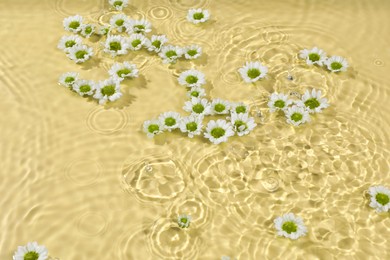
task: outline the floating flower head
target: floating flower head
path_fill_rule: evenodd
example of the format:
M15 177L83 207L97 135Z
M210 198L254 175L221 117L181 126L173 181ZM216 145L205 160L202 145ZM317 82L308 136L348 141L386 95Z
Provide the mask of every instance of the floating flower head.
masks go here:
M107 53L110 53L112 56L121 55L127 54L129 45L126 38L123 37L118 35L113 36L109 35L106 40L105 45L105 49L103 50Z
M180 228L188 228L190 225L191 220L191 216L189 215L181 214L183 215L179 215L178 218L177 222Z
M196 59L200 57L202 53L202 48L200 46L196 45L192 45L184 48L184 55L186 59Z
M219 144L228 140L228 138L234 135L234 133L232 125L228 122L225 120L219 119L216 121L212 120L207 123L205 134L204 132L204 137L208 139L214 144Z
M282 93L273 92L270 97L270 101L268 103L269 109L270 107L270 112L281 111L283 111L288 108L288 106L292 104L293 101L289 99L289 96Z
M232 113L231 118L231 122L233 126L234 131L236 132L238 136L243 136L249 134L257 125L255 122L253 117L249 117L249 115L245 113L241 113L237 114L236 113Z
M182 118L179 125L181 132L189 134L188 135L188 137L192 138L196 135L200 135L202 131L202 126L203 116L194 115L190 115L190 116Z
M97 29L97 34L101 36L106 35L110 32L111 28L110 26L100 26L98 30Z
M201 72L197 70L191 69L181 73L178 79L179 84L188 87L199 87L205 84L206 83L205 76L202 72Z
M82 43L82 38L77 35L66 35L68 36L63 36L60 40L57 46L60 49L66 51L64 52L68 52L70 48L76 45L81 45Z
M239 103L231 103L231 112L234 113L238 114L243 113L249 113L249 106L241 102L237 102Z
M128 0L109 0L109 4L118 11L122 11L124 7L127 7L128 5Z
M149 120L144 122L143 127L144 132L147 134L147 137L152 138L156 135L162 133L163 127L163 126L160 121L161 120Z
M191 98L193 97L197 98L201 98L205 96L206 96L205 90L203 88L199 87L195 87L191 88L191 90L187 92L187 96Z
M77 80L73 85L73 90L77 92L80 96L91 96L93 95L96 88L96 85L94 81L88 80Z
M338 56L332 56L325 61L325 64L330 71L335 72L346 71L348 67L349 66L347 61L345 58Z
M133 34L128 38L129 48L129 49L134 51L139 50L146 44L144 43L148 40L141 34Z
M67 72L63 74L62 74L59 79L59 83L64 86L67 87L72 88L73 84L78 80L79 74L76 72Z
M13 260L44 260L48 258L48 251L46 247L42 245L38 245L37 242L28 242L26 246L19 246L13 256Z
M388 212L390 208L390 189L387 188L383 186L373 186L369 188L369 193L371 197L371 200L369 206L373 208L375 208L378 213L383 212Z
M246 62L246 63L243 67L238 70L245 82L250 83L258 81L260 79L265 77L268 71L268 67L264 66L259 62Z
M306 235L307 231L307 229L303 222L301 218L296 216L292 213L289 213L277 218L274 221L275 227L278 232L276 233L280 236L283 236L294 240L302 236Z
M129 19L126 15L122 14L115 14L117 15L113 15L110 19L110 22L111 28L115 29L119 32L123 32L126 31L126 27L129 20Z
M64 29L68 31L76 33L80 31L83 23L83 17L79 15L74 15L76 16L71 16L64 19L63 22Z
M310 50L306 49L300 51L299 57L302 59L305 59L307 64L309 65L313 65L316 64L320 66L322 66L324 62L325 62L327 58L326 53L322 50L316 47L314 47L314 48Z
M306 90L303 96L302 97L302 102L304 106L305 106L309 113L318 113L322 112L323 109L328 107L329 105L326 98L322 98L321 95L322 95L321 90L316 91L315 89L312 89L312 91Z
M132 64L128 62L125 62L121 63L116 63L111 67L109 71L108 71L110 76L115 79L121 81L125 79L126 78L134 78L138 77L138 70L135 64Z
M206 99L202 98L192 98L191 101L189 101L185 102L185 104L183 108L186 111L196 115L209 115L211 111L210 106L210 105Z
M148 21L144 19L140 19L142 20L128 20L127 24L126 25L128 34L143 34L151 32L151 23Z
M164 35L152 35L151 39L146 41L145 43L146 49L147 47L148 51L153 51L157 53L160 52L161 49L163 45L167 42L168 42L168 38Z
M171 131L179 127L179 125L181 118L180 114L176 112L165 112L160 115L158 119L163 127L162 131L163 130L166 130Z
M188 21L193 23L196 24L203 23L207 21L209 19L210 15L209 11L208 10L204 10L200 8L198 9L191 9L188 11L187 18Z
M294 105L292 107L288 107L285 111L285 115L287 119L287 123L291 124L295 126L298 126L305 123L310 121L310 117L309 113L305 108L305 107Z
M90 24L83 24L81 27L81 32L80 30L81 35L87 38L88 38L93 34L95 30L95 26Z
M85 45L74 45L73 47L69 48L69 52L67 55L69 58L77 63L82 63L88 60L92 57L93 53L93 49L92 48Z
M114 101L118 99L122 96L122 94L120 90L120 82L117 80L111 78L103 81L101 81L97 84L96 85L96 89L95 93L94 98L99 100L99 104L103 105L104 104L109 100L110 101Z
M163 60L163 63L175 63L177 59L181 57L183 55L183 51L181 47L171 45L167 45L162 47L160 52L159 55Z
M220 99L213 99L210 105L211 109L211 114L218 114L216 115L228 114L230 110L230 104L228 101Z

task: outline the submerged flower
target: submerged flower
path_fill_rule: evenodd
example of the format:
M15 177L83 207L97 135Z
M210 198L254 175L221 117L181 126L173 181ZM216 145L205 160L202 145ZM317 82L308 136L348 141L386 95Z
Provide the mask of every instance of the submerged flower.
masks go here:
M200 46L196 45L192 45L184 48L184 55L186 59L196 59L201 56L202 52L202 48Z
M93 49L92 48L85 45L75 45L68 50L69 52L67 56L72 60L73 60L77 63L82 63L88 60L92 57L93 53Z
M327 58L326 53L322 50L316 47L314 47L314 48L310 50L306 49L300 51L299 57L302 59L305 59L307 64L310 65L319 64L317 65L322 66L324 62L325 62Z
M60 40L57 46L60 49L66 51L64 52L68 52L70 48L76 45L81 45L82 43L82 39L80 36L76 35L66 35L68 36L63 36Z
M189 215L181 214L183 215L179 215L178 218L177 222L179 226L179 227L184 228L188 228L190 225L191 220L191 216Z
M59 79L59 83L66 87L72 87L76 80L78 80L79 74L76 72L67 72L63 74L62 74Z
M191 101L189 101L185 102L185 104L183 108L186 111L196 115L209 115L210 113L210 105L206 99L202 98L192 98Z
M96 85L94 81L90 80L77 80L73 85L73 90L77 92L80 96L89 96L93 95L96 88Z
M139 50L140 50L145 43L146 41L146 37L141 34L133 34L128 38L129 48L129 49L134 51Z
M349 66L347 61L345 58L338 56L332 56L325 61L325 64L330 71L335 72L346 71L348 67Z
M76 33L80 31L81 29L82 24L83 20L83 17L79 15L74 15L76 16L71 16L64 19L63 22L64 29L68 31Z
M205 75L201 72L197 70L191 69L181 73L178 79L179 84L188 87L199 87L205 84L206 83L205 79Z
M253 117L249 117L249 115L245 113L235 114L237 113L232 113L231 120L231 122L233 126L234 131L236 132L238 136L241 136L249 134L257 125L255 122Z
M168 42L168 38L164 35L152 35L151 39L146 41L145 43L146 49L147 47L148 51L153 51L157 53L160 52L161 49L163 45L167 42Z
M90 24L85 24L81 26L81 35L87 38L88 38L93 34L95 30L95 26Z
M143 127L144 132L147 134L147 137L152 138L156 135L162 133L163 126L160 121L161 120L148 120L144 122Z
M293 105L292 107L288 107L285 111L285 115L287 119L287 123L291 124L295 126L298 126L305 123L310 121L310 118L309 113L304 107L300 106Z
M228 114L230 109L230 104L228 101L220 99L216 98L218 99L213 99L210 105L211 109L211 114L217 114L219 115L224 114Z
M210 15L208 10L204 10L200 8L198 9L190 9L188 12L187 16L187 20L192 23L197 24L205 22L209 19Z
M122 32L126 31L126 26L129 19L126 15L122 14L115 14L117 15L113 15L110 19L110 24L112 29L113 28L117 30L118 32Z
M228 138L234 135L234 133L232 125L225 120L219 119L216 121L212 120L207 123L205 134L204 132L204 137L208 139L214 144L219 144L228 140Z
M183 51L181 47L171 45L167 45L162 47L160 52L159 55L163 60L163 63L175 63L177 59L181 57L183 55Z
M122 11L124 7L128 6L128 0L109 0L109 4L114 7L117 11Z
M192 138L196 135L200 135L202 131L202 126L203 116L194 115L190 115L190 116L182 118L179 125L180 130L184 133L188 133L188 137Z
M42 245L38 245L38 243L36 242L28 242L26 246L18 246L18 248L14 254L13 256L13 260L44 260L48 258L48 251L46 247Z
M371 200L369 206L373 208L375 208L378 213L382 212L386 212L389 211L390 207L390 189L387 188L383 186L373 186L369 188L369 193L371 197Z
M289 96L285 94L281 93L273 92L270 97L270 101L268 103L268 107L270 108L270 112L281 111L286 110L289 105L293 103L293 101L289 99Z
M238 70L245 82L250 83L258 81L260 79L265 77L268 71L268 67L264 66L259 62L246 62L246 63L243 67Z
M99 104L103 105L104 104L109 100L110 101L114 101L118 99L122 96L122 94L120 90L120 85L119 81L111 78L100 82L96 85L96 89L95 93L94 98L99 100Z
M128 20L126 24L127 32L129 34L142 34L151 32L151 23L148 21L144 19L140 19L142 20Z
M249 113L249 106L241 102L237 102L239 103L231 103L231 112L234 113L238 114L243 113Z
M128 62L125 62L121 63L116 63L112 66L108 72L111 77L120 81L121 81L126 78L134 78L138 77L138 70L135 64L132 64Z
M200 98L206 96L205 90L203 88L199 87L194 87L192 88L191 89L191 90L187 92L187 96L191 98L193 97L198 98Z
M105 49L103 50L107 53L110 53L112 56L121 55L127 54L128 50L127 50L129 46L126 39L124 37L117 35L113 36L109 35L106 40L105 45Z
M111 28L110 26L102 26L97 30L97 34L102 36L105 35L106 35L110 32Z
M302 97L302 102L303 104L309 112L310 113L318 113L322 112L322 109L329 107L329 105L326 98L321 98L322 92L321 94L321 90L316 91L315 89L312 89L312 91L306 90L303 96Z
M176 112L165 112L160 115L158 119L163 127L162 131L163 130L166 130L171 131L179 127L179 125L181 118L180 114Z
M277 218L274 221L275 227L278 232L276 233L280 236L283 236L292 239L296 239L307 234L307 229L303 222L301 218L296 216L295 217L293 213L289 213Z

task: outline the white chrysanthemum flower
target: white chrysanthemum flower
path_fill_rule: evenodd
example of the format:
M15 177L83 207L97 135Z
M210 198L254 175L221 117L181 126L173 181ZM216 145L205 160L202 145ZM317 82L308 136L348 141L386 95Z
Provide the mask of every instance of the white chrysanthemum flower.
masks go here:
M59 79L59 83L64 86L72 88L73 84L78 80L79 74L80 73L74 72L67 72L63 74L62 74Z
M189 215L181 214L183 215L179 215L178 218L177 222L179 226L179 227L184 228L188 228L190 225L191 220L191 216Z
M105 49L103 50L107 53L109 53L113 56L119 55L123 55L128 53L129 43L128 45L127 39L119 35L114 35L116 36L109 35L106 40L105 45Z
M111 31L111 27L109 26L100 26L98 30L97 29L97 34L101 36L106 35Z
M289 213L277 218L274 221L275 227L278 232L276 233L280 236L283 236L292 239L296 239L307 234L307 229L303 222L303 221L300 217L296 216L292 213Z
M159 55L163 60L163 63L175 63L177 59L181 57L183 54L183 49L177 46L169 45L162 47L160 52Z
M325 64L330 71L335 72L346 71L348 67L349 66L347 61L345 58L338 56L332 56L325 61Z
M196 135L200 135L201 134L203 125L202 126L203 117L202 115L198 116L199 115L190 115L190 116L182 118L179 125L181 132L189 134L188 135L188 137L192 138Z
M270 108L270 112L281 111L283 111L288 108L288 106L292 104L293 102L294 101L290 100L288 95L281 93L273 92L270 97L270 101L268 103L268 107Z
M144 19L140 19L142 20L128 20L126 24L127 32L129 34L143 34L151 32L151 23L148 21Z
M194 97L189 101L185 102L185 104L183 108L186 111L196 115L209 115L211 111L211 109L210 105L206 99L202 98L194 98Z
M179 127L180 119L181 121L181 116L179 113L175 112L165 112L161 114L158 119L163 127L162 131L163 130L166 130L171 131Z
M82 38L77 35L66 35L68 36L63 36L60 40L57 46L60 49L66 52L68 52L70 48L76 45L82 45Z
M305 123L310 121L310 117L309 113L305 108L305 107L293 105L292 107L289 107L285 110L284 110L286 118L287 118L287 123L291 124L295 126L298 126Z
M200 57L202 53L202 48L200 46L196 45L192 45L184 48L184 55L186 59L196 59Z
M96 89L95 93L94 98L99 100L99 104L103 105L104 104L109 100L110 101L114 101L120 98L122 95L120 88L120 82L117 80L111 78L103 81L101 81L97 84L96 85Z
M127 28L126 27L129 20L129 18L125 15L121 13L122 14L117 14L112 16L110 19L110 24L112 29L116 29L118 32L122 32L126 31Z
M144 132L147 134L147 137L152 138L156 135L162 133L163 127L163 126L160 121L161 120L149 120L144 122L143 127Z
M236 132L238 136L243 136L249 134L257 125L253 117L249 117L249 114L245 113L241 113L237 114L238 113L232 113L231 118L231 122L233 126L234 131Z
M235 114L245 113L249 113L249 106L245 104L242 102L239 102L235 103L231 103L231 113L237 113Z
M197 24L205 22L209 19L210 15L209 11L208 10L204 10L200 8L198 9L190 9L188 12L187 16L187 20L192 23Z
M129 49L134 51L139 50L144 46L147 40L142 34L133 34L128 38L129 48Z
M68 31L76 33L80 31L83 23L83 17L79 15L74 15L76 16L71 16L64 19L63 22L64 29Z
M382 212L386 212L389 211L390 207L390 189L387 188L383 186L373 186L369 188L369 193L371 197L371 200L369 206L373 208L375 208L378 213Z
M229 137L234 136L235 133L234 133L232 125L228 122L225 120L219 119L216 121L212 120L207 123L205 134L204 132L204 137L208 139L214 144L219 144L227 141Z
M250 83L258 81L258 80L263 78L267 75L268 69L265 65L264 67L260 62L246 62L246 63L243 67L238 70L245 82Z
M90 80L77 80L73 85L73 90L77 92L80 96L91 96L93 95L96 88L96 84L94 81Z
M322 98L321 95L322 95L321 90L316 91L315 89L312 89L312 91L306 90L303 96L302 97L302 102L301 106L305 106L309 113L318 113L322 112L323 109L329 107L329 105L326 98Z
M301 50L299 56L301 59L305 59L307 64L310 65L319 64L317 65L322 66L326 60L327 58L326 54L323 50L316 47L314 47L314 48L310 50L308 49Z
M145 46L148 50L149 51L153 51L157 53L160 52L160 51L164 44L168 42L168 38L164 35L152 35L151 39L149 41L149 39L145 42Z
M127 7L128 5L128 0L109 0L109 4L113 7L118 11L122 11L124 7Z
M132 64L128 62L125 62L121 63L117 63L113 64L113 65L108 72L111 77L120 81L124 80L126 78L134 78L138 77L138 72L139 72L135 64Z
M81 27L81 32L80 30L81 35L87 38L88 38L93 34L95 30L95 26L90 24L83 24Z
M201 98L206 96L206 94L205 89L204 89L200 87L195 87L191 88L191 90L187 92L187 96L190 98L194 97L197 98Z
M69 53L67 55L69 58L77 63L82 63L88 60L92 57L93 53L93 49L92 48L85 45L76 45L68 49Z
M188 87L199 87L205 84L206 83L205 76L202 72L199 71L194 69L192 69L182 72L178 78L178 81L180 85Z
M230 104L228 101L220 99L216 98L218 99L213 99L210 105L211 109L211 114L213 115L218 114L216 115L228 114L230 110L231 105Z
M46 247L42 245L38 245L38 243L36 242L28 242L26 246L19 246L13 256L13 260L44 260L48 258L48 251Z

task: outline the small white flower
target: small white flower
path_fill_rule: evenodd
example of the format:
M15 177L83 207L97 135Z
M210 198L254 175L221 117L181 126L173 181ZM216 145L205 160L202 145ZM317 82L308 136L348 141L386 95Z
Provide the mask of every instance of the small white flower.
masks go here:
M109 4L113 7L118 11L122 11L124 7L127 7L128 5L128 0L109 0Z
M105 45L104 51L107 53L110 53L112 56L121 55L127 54L129 46L127 39L119 35L114 35L116 36L109 35L106 40Z
M190 225L191 220L191 216L189 215L181 214L183 215L179 215L178 218L177 222L179 226L179 227L184 228L188 228Z
M186 59L196 59L201 56L202 52L202 48L200 46L196 45L192 45L184 48L184 55Z
M180 85L188 87L199 87L205 84L206 83L205 76L202 72L201 72L197 70L192 69L182 72L178 78L178 81Z
M13 256L13 260L44 260L48 258L48 251L46 247L42 245L38 245L37 242L28 242L26 246L19 246Z
M269 109L270 107L270 112L281 111L283 111L288 108L288 106L292 104L293 102L293 101L289 99L289 96L282 93L281 93L273 92L270 97L270 101L268 103Z
M109 26L100 26L98 30L97 29L97 34L101 36L106 35L111 31L111 27Z
M322 112L323 109L329 107L329 105L326 98L321 98L322 92L321 94L321 90L316 91L315 89L312 89L312 91L306 90L303 96L302 97L302 102L301 106L305 106L309 113L318 113Z
M94 81L90 80L77 80L73 85L73 90L77 92L80 96L89 96L93 95L96 88L96 84Z
M116 63L111 67L109 71L108 71L110 76L115 79L121 81L125 79L126 78L134 78L138 77L138 70L135 64L132 64L128 62L125 62L121 63Z
M253 117L249 117L249 115L245 113L241 113L237 114L236 113L232 113L231 120L232 126L233 124L233 129L234 129L238 136L243 136L249 134L257 125L255 122Z
M323 50L316 47L314 47L314 48L310 50L306 49L300 51L299 57L302 59L305 59L307 64L310 65L319 64L317 65L322 66L324 62L325 62L327 58L326 54Z
M245 113L249 113L249 106L243 103L243 102L240 102L236 103L231 103L231 113L237 113L235 114Z
M129 20L129 18L125 15L121 13L122 14L117 14L112 16L110 19L110 24L112 29L116 29L118 32L122 32L126 31L126 27Z
M183 54L183 49L177 46L169 45L162 47L160 52L159 55L163 60L163 63L175 63L177 59L181 57Z
M213 99L210 106L211 108L211 114L213 115L218 114L216 115L228 114L230 110L230 104L228 101L220 99L216 98L218 99Z
M267 75L268 69L265 65L264 67L260 62L246 62L246 63L243 67L238 70L245 82L250 83L258 81L258 80L263 78Z
M287 119L287 123L294 125L294 126L298 126L305 123L310 121L310 117L309 113L304 107L300 106L293 105L292 107L288 107L285 111L285 115Z
M128 20L126 24L127 32L129 34L143 34L151 32L151 23L148 21L144 19L140 19L142 20Z
M347 61L345 58L338 56L332 56L325 61L325 64L330 71L335 72L346 71L348 67L349 66Z
M277 218L274 221L275 227L278 232L276 233L280 236L283 236L292 239L297 239L302 236L306 235L307 231L307 229L303 222L301 218L296 216L295 217L293 213L289 213Z
M206 93L204 89L200 87L195 87L191 88L191 90L187 92L187 96L190 98L194 97L197 98L201 98L207 95L206 94Z
M74 72L67 72L63 74L62 74L59 79L59 83L64 86L72 88L73 84L78 80L79 74L80 73Z
M234 136L234 133L232 125L228 122L225 120L219 119L216 121L212 120L207 123L205 134L204 132L204 137L208 139L214 144L219 144L227 141L229 137Z
M209 11L208 10L204 10L200 8L198 9L191 9L188 11L187 18L188 21L193 23L196 24L203 23L207 21L209 19L210 15Z
M76 45L81 45L82 43L82 38L77 35L66 35L68 36L63 36L60 40L57 46L60 49L66 52L68 52L70 48Z
M175 112L165 112L161 114L158 119L163 127L162 131L163 130L166 130L171 131L179 127L180 119L181 121L181 116L179 113Z
M105 104L108 100L110 101L114 101L120 98L122 95L120 88L120 82L117 80L111 78L103 81L101 81L97 84L96 85L96 89L95 93L94 98L99 100L99 104L101 105Z
M183 108L186 111L196 115L209 115L211 111L210 105L206 99L202 98L194 98L194 97L189 101L185 102L185 104Z
M148 138L152 138L156 135L162 133L163 127L163 126L160 121L161 120L149 120L144 122L143 127L144 132L146 133Z
M76 45L68 49L69 53L67 55L70 59L75 61L77 63L82 63L88 60L92 57L93 53L93 49L92 48L85 45Z
M383 186L373 186L369 188L369 193L371 196L371 200L369 206L373 208L375 208L378 213L382 212L386 212L389 211L390 207L390 189L387 188Z
M88 38L93 34L95 30L95 26L90 24L83 24L81 27L81 35L87 38Z
M139 50L143 47L147 40L142 34L133 34L128 38L129 48L129 49L134 51Z
M146 41L145 43L145 47L149 50L147 51L153 51L157 53L160 52L160 51L164 44L168 42L168 38L164 35L152 35L151 39Z
M64 29L68 31L76 33L80 31L83 23L83 17L79 15L74 15L76 16L71 16L64 19L63 22Z
M188 133L188 137L192 138L196 135L200 135L202 131L202 126L203 116L194 115L190 115L190 116L182 118L179 125L180 130L184 133Z

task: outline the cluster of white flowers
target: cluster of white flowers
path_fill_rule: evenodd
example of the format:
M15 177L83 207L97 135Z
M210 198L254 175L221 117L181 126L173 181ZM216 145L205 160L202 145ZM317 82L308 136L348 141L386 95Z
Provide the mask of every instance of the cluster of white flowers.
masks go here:
M300 58L305 60L308 65L313 65L326 66L329 71L334 72L346 71L348 67L348 63L346 59L342 57L338 56L335 56L327 57L326 52L325 52L317 47L315 47L311 49L305 49L300 51L299 56Z
M268 104L270 112L282 111L286 117L287 123L297 126L305 123L310 121L310 114L323 112L321 111L329 106L327 99L322 97L321 90L312 89L311 91L306 90L303 96L299 99L291 99L287 94L279 93L275 92L271 94Z

